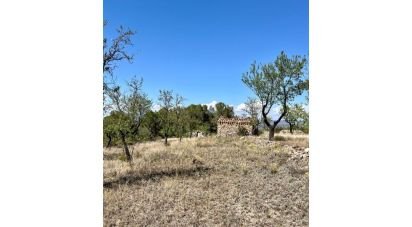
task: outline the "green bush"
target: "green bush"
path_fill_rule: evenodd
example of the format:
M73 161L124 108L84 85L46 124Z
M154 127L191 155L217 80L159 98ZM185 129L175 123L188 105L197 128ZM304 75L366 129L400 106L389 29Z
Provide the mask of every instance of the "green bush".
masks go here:
M248 130L244 127L240 126L239 128L238 126L238 130L237 135L241 136L245 136L249 135L249 134Z
M276 140L274 141L285 141L288 139L283 136L279 135L275 135L274 139Z
M120 154L118 159L121 161L127 161L127 159L126 155L122 153L121 156Z
M307 134L309 133L309 128L307 127L303 127L301 128L302 132L303 132Z

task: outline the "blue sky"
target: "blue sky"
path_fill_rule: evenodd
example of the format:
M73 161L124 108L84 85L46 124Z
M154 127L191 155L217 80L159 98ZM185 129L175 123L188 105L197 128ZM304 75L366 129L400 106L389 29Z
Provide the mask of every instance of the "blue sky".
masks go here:
M274 60L282 49L289 55L309 55L308 38L309 34L308 15L308 0L302 0L172 0L104 0L104 17L108 22L103 35L109 39L115 37L117 27L122 25L138 32L133 38L134 47L129 48L129 52L135 55L134 63L120 63L114 73L117 77L120 84L135 75L144 79L143 89L156 104L159 89L171 89L186 98L185 104L198 103L204 104L218 101L237 106L254 94L241 82L241 75L249 69L250 64L254 61L266 63Z

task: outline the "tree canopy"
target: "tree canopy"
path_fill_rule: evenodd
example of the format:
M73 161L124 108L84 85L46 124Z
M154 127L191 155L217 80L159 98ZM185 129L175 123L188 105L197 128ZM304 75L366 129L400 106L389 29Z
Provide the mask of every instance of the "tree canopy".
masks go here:
M252 64L248 72L244 73L242 77L242 82L253 91L261 103L262 107L261 111L264 123L270 128L269 136L269 140L273 140L275 129L278 124L286 114L288 110L288 104L294 100L296 96L302 95L304 91L308 89L308 79L305 77L304 68L307 62L306 57L296 56L289 57L282 51L273 63L263 64L256 65L256 62ZM275 104L282 106L282 111L279 117L271 123L268 119L269 112Z
M151 105L151 100L141 91L143 80L134 77L127 83L129 90L124 92L122 92L119 85L115 85L106 91L110 101L109 105L112 110L111 115L113 119L107 122L112 124L105 127L108 133L112 132L116 132L119 136L122 142L127 159L130 161L132 157L129 151L127 143L127 137L132 136L137 136L143 117L150 109Z

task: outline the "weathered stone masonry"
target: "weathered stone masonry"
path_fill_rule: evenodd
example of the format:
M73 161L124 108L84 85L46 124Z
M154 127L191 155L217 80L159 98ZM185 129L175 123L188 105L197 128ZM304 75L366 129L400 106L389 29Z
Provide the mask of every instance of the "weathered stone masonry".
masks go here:
M247 130L249 134L252 134L252 126L251 119L249 118L228 118L220 117L217 122L217 135L220 136L228 136L237 135L240 126Z

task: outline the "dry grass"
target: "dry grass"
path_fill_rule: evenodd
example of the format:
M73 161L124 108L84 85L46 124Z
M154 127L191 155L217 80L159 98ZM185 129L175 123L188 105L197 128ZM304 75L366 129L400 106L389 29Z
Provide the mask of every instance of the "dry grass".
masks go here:
M282 133L279 133L275 134L275 140L279 142L279 144L284 145L288 145L294 147L309 147L309 142L308 135L306 134L291 134L287 131L282 131ZM262 134L261 137L266 138L268 138L268 132L266 132Z
M206 137L203 138L184 139L181 143L172 139L170 146L165 147L161 141L143 143L133 146L134 160L132 164L119 160L122 151L120 148L104 149L104 226L291 226L308 226L308 160L297 160L288 158L293 150L287 149L282 145L267 142L265 138L243 137L224 138L220 137ZM296 146L304 143L299 142Z

